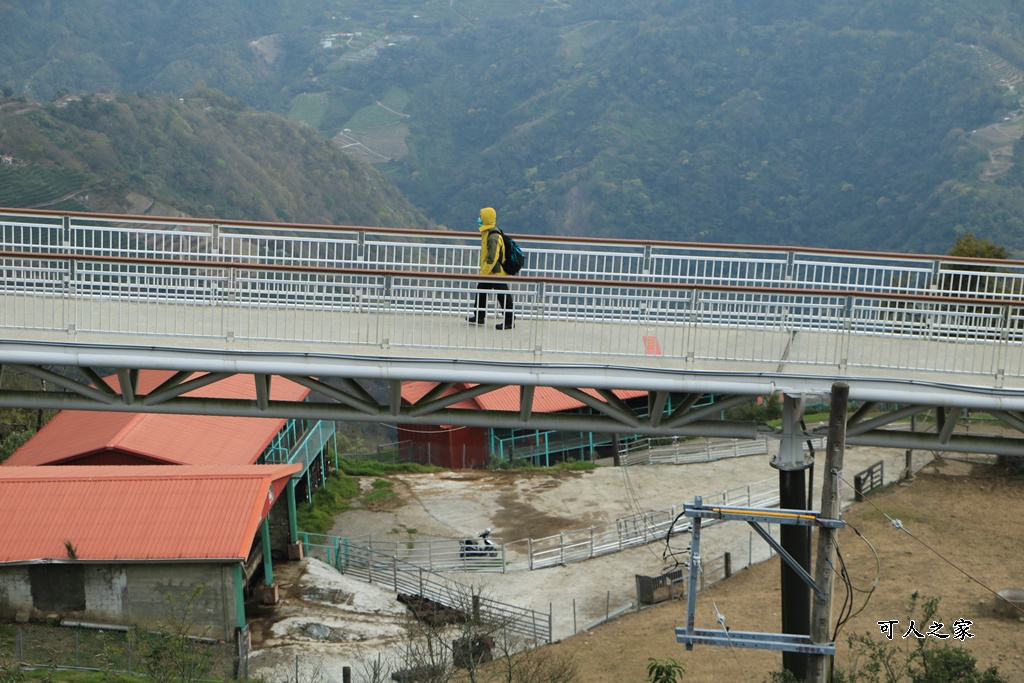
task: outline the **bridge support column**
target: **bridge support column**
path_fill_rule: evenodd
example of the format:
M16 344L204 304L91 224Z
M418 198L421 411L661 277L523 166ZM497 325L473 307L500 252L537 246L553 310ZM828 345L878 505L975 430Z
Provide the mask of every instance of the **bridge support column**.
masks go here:
M783 395L782 436L778 455L770 462L779 472L780 509L808 510L806 471L813 461L804 452L801 434L803 398ZM811 589L787 563L781 562L781 629L783 633L810 636ZM810 528L805 526L780 525L780 543L782 548L791 555L805 571L810 572ZM808 655L795 652L783 652L783 667L793 673L797 680L805 681L808 665Z

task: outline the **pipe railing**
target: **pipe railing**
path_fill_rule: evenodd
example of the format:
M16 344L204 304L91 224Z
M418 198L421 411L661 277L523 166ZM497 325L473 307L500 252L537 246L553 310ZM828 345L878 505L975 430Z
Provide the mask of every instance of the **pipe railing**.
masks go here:
M524 274L538 277L651 282L697 286L776 287L900 294L926 294L1021 300L1024 296L1024 262L804 248L577 238L515 234L529 256ZM0 250L65 255L113 256L131 259L164 259L194 262L227 262L263 265L476 274L479 234L367 227L309 225L98 214L76 214L0 208Z
M586 356L663 357L685 361L784 362L796 366L859 367L1009 377L1023 373L1024 303L1012 297L1000 299L843 291L582 280L529 277L510 278L520 329L515 335L497 334L487 327L470 335L464 322L479 276L473 275L246 264L13 252L0 253L0 328L71 333L101 333L136 339L149 336L366 345L434 349L493 349Z

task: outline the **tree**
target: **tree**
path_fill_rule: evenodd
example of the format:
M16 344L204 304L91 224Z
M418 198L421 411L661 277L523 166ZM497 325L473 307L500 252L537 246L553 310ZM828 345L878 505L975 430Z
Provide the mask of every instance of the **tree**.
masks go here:
M478 591L470 586L465 589L453 585L443 605L417 596L408 596L406 602L413 616L407 628L406 660L403 668L392 673L392 679L425 683L447 683L454 680L467 680L471 683L571 683L576 680L576 667L572 656L555 655L519 633L515 628L513 616L491 613L482 608L483 601ZM375 677L383 673L375 669Z
M971 295L971 294L996 291L999 286L994 278L990 274L1000 271L994 264L964 262L953 264L944 264L941 282L943 291L953 294ZM1006 249L984 238L979 238L969 232L957 238L956 244L947 252L949 256L965 258L1005 259L1009 256Z
M661 660L654 658L649 658L649 662L647 670L647 680L651 683L675 683L681 679L685 669L683 664L672 658Z
M948 252L949 256L995 259L1008 259L1008 253L1006 248L998 245L985 238L978 238L971 231L963 235L958 236L954 245Z
M847 683L984 683L1007 683L994 667L980 673L975 669L976 660L967 650L946 644L947 638L939 638L932 632L949 634L946 626L938 616L939 598L925 598L915 591L908 602L907 619L890 622L889 631L857 634L849 636L851 663L849 668L836 669L835 680ZM899 629L907 629L907 634L901 639Z
M160 624L155 632L133 632L136 642L135 647L141 656L142 668L147 678L155 683L196 683L206 677L213 666L213 656L209 645L201 638L209 633L209 627L201 629L202 633L197 638L194 614L198 601L204 590L204 586L199 584L191 594L181 593L178 597L171 594L165 595L167 621Z

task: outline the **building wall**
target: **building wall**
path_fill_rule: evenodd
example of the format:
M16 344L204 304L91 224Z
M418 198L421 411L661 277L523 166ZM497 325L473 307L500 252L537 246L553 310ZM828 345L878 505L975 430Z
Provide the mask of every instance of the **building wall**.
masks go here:
M411 443L410 456L415 462L434 465L451 469L476 468L483 468L488 465L490 456L489 447L489 431L485 428L439 428L427 426L400 426L398 428L398 438L400 442L407 441Z
M236 625L234 574L233 565L224 563L184 563L90 564L62 563L0 567L0 618L7 620L38 620L54 614L67 619L116 624L134 625L143 629L154 630L174 617L180 618L199 585L203 589L191 603L187 620L193 635L226 640L233 639Z

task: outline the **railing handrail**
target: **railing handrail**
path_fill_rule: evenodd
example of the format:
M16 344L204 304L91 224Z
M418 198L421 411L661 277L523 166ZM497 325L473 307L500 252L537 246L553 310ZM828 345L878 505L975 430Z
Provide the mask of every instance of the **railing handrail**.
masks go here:
M250 229L339 233L374 233L479 240L478 233L465 231L310 223L290 223L266 221L249 221L237 219L178 217L84 212L71 212L37 209L0 207L0 217L34 216L62 220L75 217L88 221L110 221L119 223L214 227L219 228L228 227ZM1002 267L1024 266L1024 260L909 253L900 253L785 245L761 245L602 237L586 237L534 234L508 229L516 237L541 242L560 242L570 244L595 244L607 246L653 246L706 251L744 251L781 254L798 253L884 260L897 259L906 261L964 263Z
M678 291L741 293L764 295L841 298L856 298L907 302L989 306L1024 306L1024 290L1019 298L1002 298L971 296L953 296L946 294L926 294L890 291L886 292L854 289L828 289L764 286L710 284L649 280L618 280L516 275L513 280L521 282L645 290L662 289ZM207 260L201 261L125 257L83 254L64 254L58 255L41 252L0 251L0 259L17 259L24 260L116 263L209 270L222 269L228 271L262 271L300 273L409 278L472 282L494 278L476 273L464 273L423 270L410 271L404 270L290 265L270 263L245 263Z

